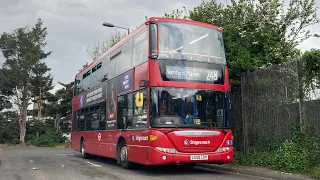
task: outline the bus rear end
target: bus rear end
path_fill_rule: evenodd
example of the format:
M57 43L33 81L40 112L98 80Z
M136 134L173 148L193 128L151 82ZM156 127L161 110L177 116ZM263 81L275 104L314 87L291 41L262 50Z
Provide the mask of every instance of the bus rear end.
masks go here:
M150 45L149 76L149 93L150 101L148 102L150 111L150 135L151 147L149 153L149 164L157 165L166 164L173 164L177 163L192 167L196 163L206 162L207 163L228 163L233 161L233 136L230 127L229 117L230 107L227 93L230 89L221 29L214 26L194 21L162 18L151 18L150 23Z

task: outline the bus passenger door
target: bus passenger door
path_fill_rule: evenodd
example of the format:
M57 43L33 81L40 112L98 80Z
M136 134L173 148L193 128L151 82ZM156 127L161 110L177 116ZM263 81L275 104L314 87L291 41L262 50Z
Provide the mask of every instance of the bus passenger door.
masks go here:
M150 145L148 134L147 125L147 104L146 98L147 100L146 91L144 90L140 91L142 94L141 98L144 104L140 107L137 106L136 98L140 98L135 95L139 92L135 92L119 96L118 99L118 129L122 129L122 134L125 138L127 142L128 148L128 161L144 164L146 164L148 160L147 154L147 150Z

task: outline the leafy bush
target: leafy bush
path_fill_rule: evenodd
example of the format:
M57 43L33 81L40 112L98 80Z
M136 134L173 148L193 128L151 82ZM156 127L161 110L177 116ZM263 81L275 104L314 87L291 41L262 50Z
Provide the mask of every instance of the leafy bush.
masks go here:
M310 164L304 149L299 149L298 145L291 141L286 141L283 145L277 152L276 156L274 158L274 163L273 167L280 170L289 171L306 171Z
M56 133L57 130L55 126L55 122L53 119L45 120L45 124L41 121L35 120L31 120L27 122L26 130L26 134L25 141L27 145L44 146L52 147L57 145L57 144L66 142L67 138L63 137L61 133ZM5 144L12 145L19 144L20 140L18 115L16 114L9 113L11 122L7 118L3 118L5 117L3 113L0 112L0 144ZM7 116L8 113L4 114Z
M56 133L50 132L48 132L42 135L36 140L35 139L34 145L38 146L39 147L53 147L60 143L60 141L59 137Z
M251 152L246 155L242 155L236 154L235 162L239 164L246 165L266 167L284 171L293 172L297 172L308 173L320 178L320 138L317 134L313 126L310 125L306 126L304 131L301 130L299 123L293 124L291 139L283 143L280 148L272 150L266 147L267 148L263 151L260 147L258 151Z
M274 159L273 157L275 156L276 152L263 152L255 151L257 152L252 152L246 155L238 154L235 155L235 162L242 165L256 166L267 167L272 167L272 166L274 163Z
M18 115L14 112L10 111L8 112L0 112L0 144L16 144L20 143L19 132L19 128ZM11 121L8 121L9 120Z
M14 144L19 144L20 143L20 139L16 138L15 138L13 139L12 139L10 143L16 145Z
M320 165L313 167L310 172L310 174L314 177L318 179L320 179Z
M58 144L62 142L64 142L64 140L61 134L56 132L56 128L54 125L54 121L52 120L48 120L44 123L43 123L39 121L32 121L28 122L26 137L26 143L30 145L34 145L40 147L54 147Z

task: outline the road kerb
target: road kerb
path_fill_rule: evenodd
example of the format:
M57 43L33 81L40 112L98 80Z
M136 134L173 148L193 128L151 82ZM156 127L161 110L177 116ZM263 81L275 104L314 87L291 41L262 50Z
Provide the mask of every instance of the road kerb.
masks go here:
M248 167L238 167L226 165L205 164L197 164L198 168L199 167L214 169L221 171L236 173L247 175L262 177L269 178L277 179L292 180L313 180L312 178L300 175L285 173L273 170L269 170L267 173L264 169L264 171L259 171L261 170L260 168Z

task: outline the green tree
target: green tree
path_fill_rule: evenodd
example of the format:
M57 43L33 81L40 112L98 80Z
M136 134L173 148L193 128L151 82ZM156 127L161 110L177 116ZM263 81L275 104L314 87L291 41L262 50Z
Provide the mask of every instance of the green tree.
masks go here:
M88 54L89 54L93 61L105 52L111 48L125 37L126 37L127 34L126 33L122 33L115 31L115 33L111 35L111 37L106 41L104 41L100 42L99 39L98 39L94 46L91 50L88 46L87 50Z
M64 86L64 87L56 91L55 94L51 95L48 99L49 103L45 105L48 111L49 115L55 119L55 126L57 131L61 130L61 132L69 132L68 125L69 127L69 123L71 120L72 106L73 88L74 82L71 82L67 84L59 83Z
M0 144L8 143L11 144L15 144L19 143L19 127L18 114L14 111L7 111L3 112L0 112Z
M31 89L33 100L34 98L33 102L38 104L38 118L40 121L42 117L42 113L43 109L42 110L43 102L46 100L50 90L52 90L54 86L53 85L53 79L50 74L46 75L49 70L50 72L50 70L45 63L39 63L37 64L36 64L33 70L33 75L31 79L31 84L30 91Z
M177 10L172 10L171 13L165 13L163 17L168 18L186 19L189 19L189 14L187 9L185 8L187 7L183 7L183 10L175 9ZM145 16L145 20L148 20L148 16Z
M316 88L316 86L319 86L320 78L320 49L311 49L311 50L304 52L301 59L303 63L303 68L302 72L304 81L305 89L306 90L308 91ZM316 81L318 83L313 83Z
M5 93L13 98L14 98L14 103L18 106L19 110L20 143L25 144L26 125L27 115L27 108L30 102L31 97L32 93L31 93L30 89L32 85L31 83L34 76L35 67L51 54L51 52L45 52L44 48L46 45L47 28L43 26L43 21L39 18L35 25L32 28L28 27L18 28L11 33L3 32L0 38L0 48L5 58L5 61L2 68L2 78L6 80L0 83L4 86L9 90Z
M0 111L4 109L11 108L12 106L11 102L5 97L7 96L1 95L0 96Z
M172 12L170 13L165 13L164 17L169 18L178 18L187 19L188 17L188 12L186 8L184 7L183 6L183 10L175 9L177 10L172 10Z
M241 72L249 70L253 70L268 64L278 64L293 59L297 52L296 48L298 44L312 36L307 27L319 22L316 12L315 0L290 0L288 8L285 8L284 2L279 0L260 0L256 1L242 0L237 1L233 0L228 5L224 5L213 0L207 2L203 2L192 10L185 14L185 18L212 24L223 27L226 55L230 71L231 84L236 85L239 83ZM166 14L165 16L169 17L182 18L183 11L172 11L171 15Z
M4 109L8 109L12 107L12 103L8 100L10 100L7 95L10 94L12 94L10 89L9 89L5 86L6 82L5 84L6 78L5 80L4 75L2 69L0 69L0 111L2 111Z

